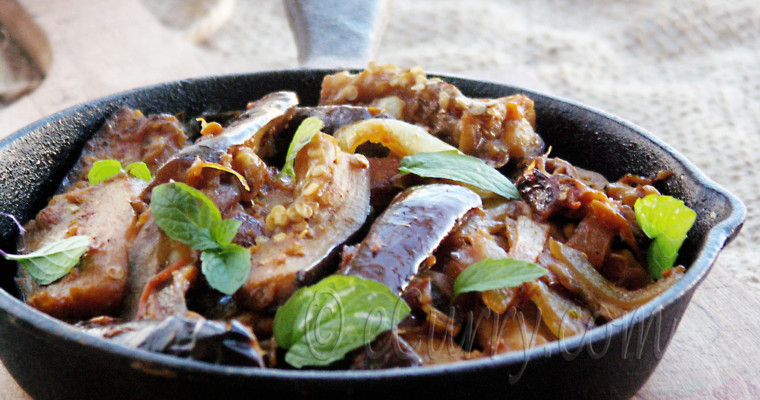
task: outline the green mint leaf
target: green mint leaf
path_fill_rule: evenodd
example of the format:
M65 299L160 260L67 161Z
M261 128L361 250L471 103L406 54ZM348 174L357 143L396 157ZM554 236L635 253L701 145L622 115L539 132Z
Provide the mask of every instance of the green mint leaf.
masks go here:
M110 159L100 160L95 162L88 173L88 180L91 185L95 185L113 177L122 172L122 166L119 161Z
M230 295L235 293L246 281L249 275L251 267L251 256L250 251L246 248L236 244L226 244L221 246L218 250L203 251L201 255L201 269L209 284L213 288L223 293Z
M211 287L225 294L232 294L244 284L248 277L251 267L251 255L247 248L231 243L243 222L230 219L222 220L220 211L212 201L200 191L178 181L160 185L153 189L151 197L151 208L157 225L169 237L188 245L193 249L201 251L201 270Z
M74 266L78 264L82 255L88 250L91 244L91 237L79 235L67 238L42 247L34 252L22 255L3 254L6 259L20 262L30 274L35 281L41 285L48 285L68 274Z
M310 143L314 136L324 127L324 123L319 119L315 117L308 117L300 124L296 131L287 151L286 156L285 163L280 173L280 177L287 175L295 178L295 173L293 167L296 156L301 149L309 143Z
M222 219L220 212L213 202L201 192L183 183L173 182L160 185L153 189L151 196L151 207L156 223L168 237L188 245L192 248L200 251L216 249L220 246L211 231L221 224Z
M274 334L278 344L288 350L285 357L286 362L297 368L308 366L324 366L341 359L349 352L371 341L380 334L393 328L411 312L408 305L383 284L353 276L332 275L312 286L302 288L295 292L287 302L277 310L274 321Z
M242 221L231 219L225 219L211 228L211 234L213 238L217 243L222 244L228 244L232 242L242 224Z
M546 274L547 270L540 266L530 262L522 261L509 258L499 259L491 259L489 258L470 265L461 272L455 280L453 288L455 297L464 292L481 291L518 286L526 282L532 281Z
M96 185L117 175L123 171L133 176L146 181L150 181L152 177L150 171L144 162L137 162L129 164L122 171L122 164L117 160L108 159L104 160L100 160L95 162L88 173L88 180L91 185Z
M403 157L399 169L402 174L412 173L424 177L449 179L489 191L508 199L519 199L519 193L516 187L501 173L478 158L464 155L456 151L443 151L430 153L419 153Z
M150 171L146 164L143 162L135 162L128 165L124 168L125 172L144 181L149 182L152 178Z
M669 196L650 194L643 198L638 198L634 205L634 211L637 222L646 235L653 240L647 252L647 261L650 274L655 280L661 278L663 272L673 267L677 258L679 249L686 238L688 232L696 221L696 213L688 207L682 201Z

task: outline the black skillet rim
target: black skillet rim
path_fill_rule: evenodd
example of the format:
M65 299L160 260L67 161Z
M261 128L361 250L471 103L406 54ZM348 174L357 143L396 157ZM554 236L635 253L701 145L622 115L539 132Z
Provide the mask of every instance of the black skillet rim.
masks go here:
M264 369L216 365L120 346L79 331L72 326L31 308L4 290L0 290L0 309L19 321L23 321L28 328L57 336L62 341L75 343L149 365L157 365L190 374L196 373L230 375L290 380L295 379L316 381L384 379L427 376L462 371L497 368L520 364L546 357L555 357L566 351L574 351L588 345L599 342L651 317L657 312L680 300L704 279L714 264L721 249L737 235L747 214L744 205L734 196L710 179L680 153L649 132L623 119L578 102L509 85L442 74L429 74L445 79L496 88L500 91L524 93L538 102L557 102L584 112L588 112L633 131L668 154L690 174L697 186L724 198L731 208L730 215L707 232L703 246L681 280L650 302L640 307L635 311L603 326L595 328L581 335L535 347L525 352L512 352L486 358L429 366L367 371L345 370L335 371ZM192 85L206 81L247 78L276 74L310 74L322 76L342 69L299 70L299 69L200 77L161 83L121 92L73 106L26 126L0 141L0 150L26 135L57 121L75 116L87 110L139 95L144 92L158 90L169 91L182 85Z

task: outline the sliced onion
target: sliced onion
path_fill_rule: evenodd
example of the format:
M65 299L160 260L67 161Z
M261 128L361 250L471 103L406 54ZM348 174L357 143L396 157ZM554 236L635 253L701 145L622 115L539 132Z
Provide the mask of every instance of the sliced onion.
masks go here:
M341 149L352 154L358 146L366 142L378 143L386 147L397 156L402 157L422 152L459 151L456 148L446 143L427 132L424 128L398 120L386 119L368 119L345 126L332 135L336 138Z
M517 297L519 288L512 287L508 288L504 288L482 291L481 298L484 304L491 310L496 313L501 314L507 311L509 307L514 303L518 296Z
M519 309L512 308L506 313L502 314L490 313L484 318L478 321L476 336L477 342L487 356L516 350L523 351L558 339L553 334L540 319L537 308L529 301Z
M670 287L683 276L683 269L674 269L670 275L640 289L636 290L629 290L616 286L601 275L589 262L583 253L550 238L549 247L551 254L561 265L547 265L551 272L558 276L560 283L568 289L581 295L588 303L597 307L599 314L609 319L614 319L650 301Z
M520 216L517 220L515 240L512 243L509 250L509 257L523 261L536 262L544 247L546 241L549 235L550 225L538 222L527 216Z
M584 333L588 329L594 326L592 314L589 311L570 300L565 298L553 291L543 282L539 280L529 283L528 290L530 299L537 307L541 311L540 314L545 325L560 339Z

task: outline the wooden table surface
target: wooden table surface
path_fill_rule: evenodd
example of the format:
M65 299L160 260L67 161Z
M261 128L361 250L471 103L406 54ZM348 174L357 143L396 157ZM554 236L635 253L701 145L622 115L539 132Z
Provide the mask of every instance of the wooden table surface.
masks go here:
M46 71L46 79L36 91L0 111L0 138L35 120L80 102L111 93L158 82L196 76L246 71L246 67L236 60L213 57L185 41L176 33L165 28L145 10L138 0L104 0L96 2L82 2L75 0L0 0L0 24L23 45ZM732 399L760 399L760 299L717 266L697 291L663 359L653 375L637 395L636 399L696 399L709 398ZM30 399L0 363L0 400Z

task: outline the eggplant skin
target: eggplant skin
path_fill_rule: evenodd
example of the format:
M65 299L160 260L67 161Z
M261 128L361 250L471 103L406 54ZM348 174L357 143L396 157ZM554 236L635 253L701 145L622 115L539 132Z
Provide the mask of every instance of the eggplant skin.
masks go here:
M223 154L227 153L231 146L247 144L257 153L271 151L264 148L266 144L272 142L271 137L275 132L281 131L292 117L298 102L295 92L273 92L253 103L249 109L222 131L219 135L202 137L193 144L176 153L157 170L154 177L140 196L147 205L150 201L150 196L152 189L161 184L172 180L181 182L185 181L185 174L190 167L198 158L208 162L219 162Z
M397 332L391 331L383 333L379 336L371 343L360 348L353 360L353 367L358 370L372 370L405 367L412 367L424 365L421 357L414 348L401 337Z
M394 293L401 294L411 280L419 271L420 266L439 246L442 241L458 226L469 211L482 205L480 197L473 191L462 186L445 184L431 184L409 188L396 196L393 201L378 219L373 223L367 236L349 256L345 257L339 273L375 280L388 286Z
M321 132L331 135L339 129L354 122L360 121L372 118L385 118L390 117L386 114L374 115L368 107L345 105L337 105L333 106L301 107L297 108L292 123L296 126L307 117L317 117L325 124Z
M262 351L255 336L239 322L234 320L228 323L197 318L172 316L161 320L143 320L125 323L116 323L111 319L105 318L97 319L77 325L89 334L109 339L115 343L130 347L216 364L245 366L264 367Z

